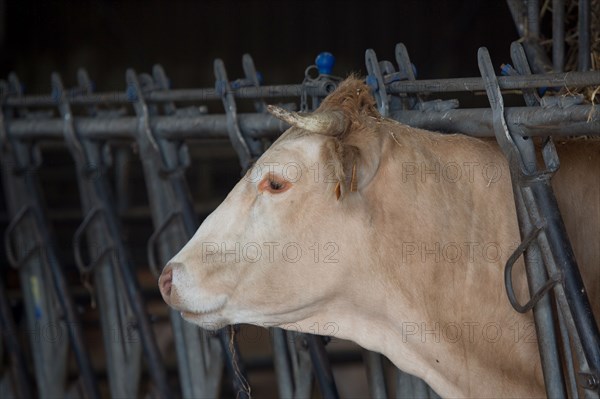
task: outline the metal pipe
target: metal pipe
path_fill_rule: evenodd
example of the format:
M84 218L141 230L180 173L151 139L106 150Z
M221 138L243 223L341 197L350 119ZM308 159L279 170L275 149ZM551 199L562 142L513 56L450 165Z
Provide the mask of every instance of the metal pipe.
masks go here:
M571 88L600 85L600 72L587 70L582 72L553 73L525 76L501 76L497 78L501 89L509 90L526 88L559 87L565 86ZM485 88L481 77L438 79L394 82L386 87L387 92L395 94L400 93L441 92L483 91ZM232 88L234 97L251 99L263 97L272 98L299 97L304 88L308 95L326 96L335 88L331 82L325 82L317 87L304 87L300 85L287 85ZM150 103L174 101L198 101L217 100L221 99L216 89L192 89L158 90L145 93L145 99ZM133 103L136 99L128 92L115 92L88 94L81 94L77 91L71 90L66 94L71 104L75 105L122 104ZM43 95L31 95L18 97L8 96L2 105L12 107L37 106L56 106L57 93Z
M563 71L564 64L565 44L565 9L564 0L553 0L552 11L552 37L553 43L552 48L553 64L554 72L559 73Z
M591 105L577 105L566 108L511 107L506 109L506 117L509 127L523 136L542 136L550 134L560 136L583 135L600 135L600 115ZM478 137L493 137L492 118L492 110L485 108L457 109L439 112L399 111L392 113L391 118L414 127L447 132L457 132ZM192 117L159 116L150 118L150 125L158 137L173 140L216 138L228 139L226 115L204 115ZM121 117L113 119L102 119L76 116L73 122L80 136L93 140L113 140L133 138L137 127L137 117ZM58 118L50 119L22 119L7 121L7 132L10 137L21 140L61 140L63 136L63 120ZM270 115L262 114L239 114L238 118L241 129L254 138L273 137L286 130L289 126Z
M228 138L227 127L227 120L225 115L201 115L190 117L162 116L151 117L149 122L152 130L160 137L168 139L203 138ZM133 116L114 118L74 117L74 126L79 134L91 140L106 140L133 139L138 128L138 119ZM34 139L43 139L62 140L63 120L59 118L49 119L18 119L7 122L7 133L13 137L23 140ZM284 131L288 126L279 120L267 114L240 114L238 117L241 129L248 132L250 137L267 137Z
M553 255L558 261L556 262L563 278L562 282L569 307L589 366L591 370L600 370L600 332L593 313L572 249L566 236L566 230L560 214L556 199L549 183L537 182L530 185L542 218L546 224L545 233Z
M526 20L525 16L526 12L523 0L507 0L507 4L511 13L514 22L518 33L520 37L524 37L526 34L526 28L525 24Z
M555 325L550 295L545 295L533 308L534 321L546 392L547 396L553 398L566 397L566 393L557 344ZM548 280L539 246L535 240L525 253L526 260L525 264L529 291L532 297ZM523 239L529 235L534 228L531 222L519 185L514 183L519 177L511 176L513 184L513 191L521 235Z
M561 136L584 135L600 135L600 126L597 113L589 106L579 105L564 109L556 108L542 109L544 108L523 107L505 108L505 116L508 127L515 133L525 136L543 136L550 135ZM494 137L494 130L492 124L492 109L456 109L442 112L399 111L392 114L390 118L414 127L446 132L457 132L476 137Z
M540 28L539 21L539 15L540 9L539 4L539 0L527 0L527 35L530 39L537 40L539 39Z
M75 305L72 300L68 295L68 285L58 260L54 251L48 251L46 260L52 275L53 284L63 312L63 316L68 325L67 329L83 386L86 397L93 398L99 398L100 396L96 380L82 332L80 328L80 324ZM43 216L39 214L40 210L36 208L36 218L39 225L45 222ZM48 231L44 228L42 231L44 242L51 242ZM28 185L33 186L38 186L29 175L27 175Z
M533 75L498 76L498 82L501 89L506 90L511 90L527 88L560 87L566 87L573 88L600 85L600 71L586 71L583 72L553 73ZM387 88L388 92L394 94L404 93L443 92L485 91L485 86L483 80L479 77L472 77L470 78L434 79L428 80L392 82Z
M305 334L310 355L316 377L320 387L322 395L324 399L337 399L339 396L332 371L329 359L320 335Z
M293 398L294 388L294 382L291 362L287 348L286 336L284 330L277 328L270 329L272 339L274 371L277 377L279 397L284 398Z
M579 0L578 7L579 5L578 16L578 34L579 40L578 53L578 71L588 71L591 66L591 58L590 60L591 52L591 48L590 35L591 31L590 27L591 15L591 11L590 0Z
M536 73L546 73L552 70L549 59L544 48L540 45L539 34L539 0L507 0L507 4L511 13L516 28L519 35L523 40L523 45L527 54L532 70Z
M33 397L31 383L27 370L26 362L22 347L19 341L15 324L13 320L4 283L4 279L0 277L0 333L5 343L5 347L9 355L13 374L15 390L18 398L24 399Z
M323 81L317 86L303 86L302 84L240 87L232 87L233 95L237 98L246 99L299 97L303 91L312 96L325 96L334 90L335 86L331 82ZM198 89L186 89L156 90L145 93L144 98L149 103L180 101L184 102L193 101L212 101L221 100L222 96L216 88L200 88ZM93 93L87 94L73 88L65 93L71 105L108 105L132 103L136 101L135 95L129 90L122 92ZM50 94L36 95L30 95L18 97L6 97L4 105L15 107L55 106L60 93L54 92Z
M385 372L383 362L383 357L381 354L365 350L363 350L363 361L366 365L367 379L370 391L371 398L378 399L383 399L388 398L385 380Z

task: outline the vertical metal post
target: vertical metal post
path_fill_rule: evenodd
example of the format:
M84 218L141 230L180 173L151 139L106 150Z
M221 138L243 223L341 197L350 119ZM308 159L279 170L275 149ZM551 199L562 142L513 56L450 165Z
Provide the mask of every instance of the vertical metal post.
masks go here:
M323 344L321 336L310 334L305 334L310 355L314 369L314 372L324 399L335 399L339 398L339 394L335 382L330 362L327 353Z
M527 0L527 22L528 20L527 29L527 36L534 40L538 40L540 32L539 17L540 9L539 4L539 0Z
M141 372L141 363L142 347L135 328L137 322L128 298L124 283L117 268L133 266L120 264L116 252L125 248L120 235L115 234L119 224L116 220L116 207L112 207L109 200L109 186L106 180L107 147L103 152L101 143L79 140L77 133L71 123L73 116L66 98L62 98L64 89L59 78L57 74L53 78L53 85L65 123L65 141L75 161L84 220L75 233L73 246L76 263L85 282L93 274L93 295L97 298L106 362L106 369L111 397L138 397ZM85 70L78 70L79 89L85 93L90 93L92 85ZM91 258L90 263L86 265L80 252L82 235L87 235L88 252ZM93 105L86 108L91 117L97 115L97 110Z
M363 350L363 361L366 366L367 377L371 398L380 399L387 399L387 391L385 377L385 371L383 365L383 358L381 354L365 350Z
M554 72L562 72L564 68L565 46L565 7L564 0L553 0L552 7L552 48Z
M544 285L554 290L560 310L566 320L573 343L578 355L582 372L590 376L585 378L586 384L581 385L591 393L598 390L598 384L592 383L600 378L597 374L600 369L600 335L565 229L549 180L551 174L537 171L535 167L536 163L535 150L532 142L511 134L506 125L502 95L498 83L487 49L481 47L478 54L479 66L493 113L493 123L497 140L510 165L514 188L521 191L528 215L535 228L533 234L526 238L521 247L536 239L550 278ZM510 270L520 252L516 251L507 263L506 273L507 292L512 305L520 312L525 312L535 304L534 299L524 306L517 304L510 279ZM558 161L552 145L542 151L545 164L552 173L558 168ZM545 291L537 291L533 298L543 297Z
M80 138L75 128L71 108L60 78L58 74L52 74L53 89L60 113L64 120L64 135L67 146L76 163L78 181L82 202L86 216L75 237L74 250L78 251L77 237L85 231L89 231L93 240L91 244L93 248L100 245L102 248L93 263L99 262L106 258L112 262L111 269L115 274L114 281L122 282L130 310L122 303L112 303L121 313L117 317L131 317L130 323L134 321L133 325L128 325L128 321L118 323L120 328L134 328L138 331L150 375L161 397L167 398L171 396L165 368L160 355L144 304L145 302L140 291L130 257L121 239L122 235L105 173L107 153L101 150L101 144ZM135 344L132 348L131 359L130 378L135 379L140 367L136 367ZM127 334L122 332L120 339L127 340ZM130 354L126 353L123 360L128 359ZM131 388L135 391L136 387L126 387L128 392Z
M185 170L189 164L189 157L184 143L157 139L149 126L150 112L159 113L157 107L150 108L145 101L144 93L135 71L129 70L126 77L129 95L139 121L135 139L139 149L152 218L155 230L148 242L148 259L150 267L155 276L159 275L162 268L185 244L192 236L197 228L197 219L185 177ZM183 320L177 310L169 310L174 337L181 391L184 398L209 397L218 397L223 370L224 354L219 341L198 327ZM160 89L166 89L168 81L163 69L158 64L153 71L153 84ZM174 103L166 103L163 111L172 114L177 113Z
M4 126L3 109L0 121L0 136L2 175L5 191L8 212L12 219L5 233L5 244L10 263L19 270L24 295L27 320L39 395L44 398L63 396L65 391L68 343L70 343L78 366L84 394L89 398L98 398L99 394L95 378L84 341L74 303L69 295L68 287L56 254L56 244L48 228L49 224L42 209L41 193L36 174L41 161L39 151L34 144L11 139ZM67 331L69 340L57 340L39 339L42 332L46 333L49 328L62 332ZM20 95L20 84L13 73L9 78L11 82L11 92Z
M10 361L10 368L14 383L14 389L20 399L33 398L33 392L30 381L26 364L25 356L17 336L17 331L12 316L4 283L4 279L0 276L0 333L5 343L5 347L9 355Z
M578 13L578 38L579 42L578 49L578 71L588 71L591 67L591 43L590 39L591 33L591 9L590 0L579 0L578 4L579 8Z
M561 362L559 357L551 297L547 295L534 306L533 313L546 391L549 397L564 397L566 393L563 376L560 366ZM525 262L529 291L533 296L545 284L548 278L537 242L533 242L525 254L526 262ZM534 229L532 225L519 187L513 187L521 237L528 237ZM531 75L525 52L519 42L513 42L511 46L511 56L518 73L522 75ZM534 90L524 90L525 99L528 106L535 106L539 104ZM535 165L528 165L530 174L535 172ZM519 179L513 178L511 182L515 183Z

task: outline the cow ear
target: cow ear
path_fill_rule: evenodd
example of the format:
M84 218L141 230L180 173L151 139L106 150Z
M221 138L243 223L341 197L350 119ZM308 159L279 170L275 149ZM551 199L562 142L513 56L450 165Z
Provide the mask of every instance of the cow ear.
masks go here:
M378 139L373 140L343 144L343 167L345 179L345 186L349 192L359 192L365 189L373 179L378 169L380 160L378 148Z
M337 152L340 157L336 160L341 173L337 173L338 181L334 189L335 195L338 200L352 193L359 191L366 186L373 177L371 163L368 159L364 157L363 153L357 146L345 144L341 144L341 153Z
M345 184L346 190L350 192L354 192L358 191L358 164L360 161L360 151L357 146L349 145L343 145L343 168L345 180Z

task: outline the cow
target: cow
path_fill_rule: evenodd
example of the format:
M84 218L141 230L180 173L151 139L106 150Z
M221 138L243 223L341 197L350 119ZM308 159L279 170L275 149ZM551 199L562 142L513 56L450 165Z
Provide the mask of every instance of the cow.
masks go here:
M532 314L518 314L510 305L504 288L503 267L520 240L509 169L496 141L416 129L380 116L368 86L355 77L348 77L310 116L270 107L272 113L292 126L269 147L221 204L202 224L189 242L167 263L158 281L165 303L181 312L183 319L209 329L240 323L330 335L354 341L364 348L384 354L400 369L423 379L442 397L539 397L545 394ZM552 182L591 298L596 300L594 311L598 315L600 240L600 141L581 139L556 143L563 166ZM528 298L525 273L517 264L513 279L521 303Z

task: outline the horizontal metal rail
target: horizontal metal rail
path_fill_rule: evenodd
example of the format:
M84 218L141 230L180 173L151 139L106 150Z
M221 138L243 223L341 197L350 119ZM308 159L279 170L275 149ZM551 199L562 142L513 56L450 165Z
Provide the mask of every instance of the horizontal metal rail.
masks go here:
M600 135L600 112L590 105L577 105L565 108L506 107L506 118L510 129L524 136L536 136L555 135L560 136L583 135ZM472 109L456 109L445 111L398 111L391 114L392 119L416 127L449 132L458 132L477 137L494 137L491 108L474 108ZM214 138L228 139L226 115L200 115L190 117L168 116L150 117L149 124L158 137L172 140ZM138 118L133 116L113 118L74 117L74 126L81 135L93 140L106 140L133 139L138 125ZM57 118L12 120L7 122L7 133L12 139L27 140L63 140L64 119ZM289 126L268 114L247 113L238 115L238 121L242 130L251 138L272 137L282 132Z
M521 76L504 76L498 77L500 88L504 90L512 90L528 88L559 87L577 88L600 85L600 71L585 71ZM468 77L466 78L436 79L392 82L385 88L389 93L394 94L406 93L447 92L464 92L485 91L483 80L479 77ZM317 86L305 86L301 84L251 87L236 87L232 84L232 90L235 97L249 99L299 97L303 92L311 96L325 96L335 89L335 85L325 80ZM199 88L193 89L154 90L145 93L145 100L149 103L154 103L176 101L217 101L222 99L222 91L218 88ZM123 92L94 93L90 94L71 89L66 93L71 105L97 105L104 104L108 105L132 103L136 101L135 95L130 89ZM41 94L18 97L7 96L2 105L12 107L34 107L55 106L60 93Z
M315 87L305 86L301 84L251 87L231 87L235 97L244 99L300 97L303 92L311 96L325 96L334 90L335 86L328 82L324 82L319 86ZM144 99L149 103L180 101L220 101L222 97L221 91L217 88L200 88L198 89L179 89L150 91L144 95ZM71 105L99 105L104 104L108 105L132 103L136 101L135 95L129 90L122 92L93 93L89 94L74 90L68 90L66 94ZM60 93L52 93L40 95L31 95L20 97L7 97L3 105L13 107L32 107L55 106Z
M557 87L578 88L583 87L600 85L600 71L587 71L585 72L572 72L532 75L502 76L498 77L498 81L499 85L502 90L515 90L529 88ZM407 81L400 81L391 83L385 88L391 94L409 93L458 92L466 92L485 91L485 86L483 80L479 77L472 77L468 78L436 79L427 80Z

